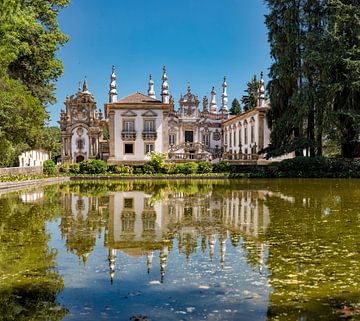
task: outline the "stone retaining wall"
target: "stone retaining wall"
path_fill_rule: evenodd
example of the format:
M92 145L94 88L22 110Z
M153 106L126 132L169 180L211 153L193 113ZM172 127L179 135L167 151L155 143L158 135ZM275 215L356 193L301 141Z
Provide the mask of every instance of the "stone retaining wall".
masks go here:
M46 178L42 179L30 180L11 182L0 182L0 194L6 193L14 191L28 188L39 187L55 184L62 183L70 181L70 177L55 177L53 178Z
M43 173L43 169L42 166L29 166L27 167L16 167L4 168L0 168L0 176L14 175L27 174L39 175Z

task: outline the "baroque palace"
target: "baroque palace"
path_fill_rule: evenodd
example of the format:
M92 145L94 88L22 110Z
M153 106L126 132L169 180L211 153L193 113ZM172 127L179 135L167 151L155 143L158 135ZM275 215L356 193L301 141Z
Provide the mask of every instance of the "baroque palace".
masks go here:
M97 106L95 99L89 90L87 80L75 95L66 97L65 110L61 110L59 123L61 129L62 147L61 154L63 163L79 162L87 159L102 159L112 163L142 164L148 160L150 152L156 152L165 154L168 161L174 162L201 161L210 161L214 163L220 160L226 160L236 163L252 163L264 161L264 156L258 153L269 144L270 132L265 117L269 107L265 99L265 87L262 75L258 106L239 115L233 116L229 114L226 76L223 81L220 108L217 106L216 88L212 87L210 100L206 96L200 101L199 97L193 93L189 83L186 96L181 95L176 109L174 98L170 95L168 77L164 66L163 71L160 99L156 96L154 82L150 74L148 91L146 95L138 92L122 98L118 99L115 69L113 65L111 77L109 95L109 102L104 104L104 114Z

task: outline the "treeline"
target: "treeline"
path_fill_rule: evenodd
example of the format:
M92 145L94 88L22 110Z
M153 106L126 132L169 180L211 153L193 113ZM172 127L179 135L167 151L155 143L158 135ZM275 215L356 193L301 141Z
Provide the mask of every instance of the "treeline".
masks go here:
M54 152L60 149L58 138L57 128L47 128L46 123L49 118L45 107L55 102L55 83L63 71L62 63L56 56L57 48L66 43L67 37L60 31L57 20L58 12L68 4L69 0L2 0L0 4L0 166L16 166L17 158L23 151L35 148L47 148Z
M360 124L360 4L359 0L266 0L270 12L266 17L266 22L273 61L270 71L270 81L268 85L268 92L271 104L271 109L268 120L272 129L270 146L267 150L269 156L275 156L295 151L298 156L306 150L306 156L322 156L324 145L328 142L336 142L342 157L350 158L360 155L360 146L359 142Z

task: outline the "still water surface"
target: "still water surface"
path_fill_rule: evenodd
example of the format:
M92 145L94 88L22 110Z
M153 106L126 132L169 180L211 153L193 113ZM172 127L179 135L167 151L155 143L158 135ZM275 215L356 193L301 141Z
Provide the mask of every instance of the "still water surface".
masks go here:
M58 185L0 196L0 320L137 320L260 320L325 320L360 319L360 180L259 180L217 181L205 180L201 181L141 182L83 182Z

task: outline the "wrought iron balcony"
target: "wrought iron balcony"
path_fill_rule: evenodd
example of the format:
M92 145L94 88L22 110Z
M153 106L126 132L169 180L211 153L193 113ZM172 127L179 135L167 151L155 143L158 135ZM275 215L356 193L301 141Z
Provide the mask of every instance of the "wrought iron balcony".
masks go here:
M157 138L157 132L144 131L142 134L143 140L146 141L155 141Z
M135 141L136 139L137 134L138 133L134 132L123 131L122 134L122 140L127 141Z

